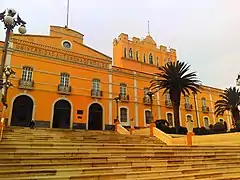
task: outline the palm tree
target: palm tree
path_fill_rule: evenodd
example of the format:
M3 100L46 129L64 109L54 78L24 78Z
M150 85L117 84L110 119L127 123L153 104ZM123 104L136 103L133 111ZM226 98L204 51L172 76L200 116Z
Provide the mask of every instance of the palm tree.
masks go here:
M215 112L216 116L223 115L225 111L230 111L232 115L234 122L233 121L234 126L239 119L239 111L237 107L240 101L240 94L239 89L238 89L235 87L229 87L231 88L226 88L223 93L222 93L218 96L222 99L216 101L215 104Z
M180 122L179 119L179 111L181 98L181 94L186 95L190 95L190 92L198 93L201 88L200 85L200 81L197 79L196 72L188 72L190 68L190 65L184 62L176 61L178 62L170 62L165 65L166 66L159 67L160 73L155 74L159 77L158 78L151 81L150 84L151 82L150 88L154 93L162 89L164 89L163 95L164 94L169 91L170 97L171 102L172 100L174 115L174 120L176 128L176 133L179 133Z

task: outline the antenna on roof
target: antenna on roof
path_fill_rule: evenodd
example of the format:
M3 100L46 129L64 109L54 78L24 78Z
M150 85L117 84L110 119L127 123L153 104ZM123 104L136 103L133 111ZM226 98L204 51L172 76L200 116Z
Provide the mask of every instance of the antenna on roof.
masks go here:
M67 0L67 22L65 28L68 28L69 20L69 0Z
M150 35L150 21L148 21L148 35Z

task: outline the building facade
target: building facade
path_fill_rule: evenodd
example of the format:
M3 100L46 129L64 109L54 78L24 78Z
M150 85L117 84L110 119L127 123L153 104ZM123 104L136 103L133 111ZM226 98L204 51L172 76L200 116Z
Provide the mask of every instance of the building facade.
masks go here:
M148 126L151 115L151 105L150 100L147 94L151 79L157 78L154 74L158 71L158 67L164 65L170 61L176 61L177 58L175 49L169 49L162 45L158 47L155 42L149 34L142 40L136 37L134 37L130 40L127 34L120 34L118 38L113 40L113 59L89 47L84 44L83 34L67 28L55 26L50 26L50 35L46 36L40 35L12 35L9 49L6 64L12 67L16 74L11 80L14 86L8 93L8 110L6 116L8 119L8 125L15 126L28 126L30 121L34 119L38 127L63 128L88 129L112 129L118 112L119 119L122 125L129 126L131 121L136 128L142 128ZM180 112L180 124L184 126L187 119L192 119L196 126L202 127L203 126L208 127L220 120L224 120L231 129L231 118L230 113L220 117L214 116L214 104L222 90L215 88L203 86L203 91L196 96L196 103L197 111L195 111L195 107L193 95L182 97ZM154 119L166 119L172 127L174 126L172 105L168 94L163 95L161 91L156 93L153 99L153 115ZM114 100L116 96L121 96L121 100L118 104L119 108ZM3 49L3 42L0 42L0 48Z

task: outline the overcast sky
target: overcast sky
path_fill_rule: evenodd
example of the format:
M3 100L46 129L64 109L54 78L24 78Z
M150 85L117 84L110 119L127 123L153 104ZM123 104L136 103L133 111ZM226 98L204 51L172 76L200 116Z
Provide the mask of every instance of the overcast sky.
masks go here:
M147 21L150 20L150 31L152 36L158 45L162 44L176 49L179 61L185 61L191 64L192 70L197 71L198 76L203 84L220 88L224 88L235 85L235 80L237 75L240 70L240 49L240 1L236 0L136 0L70 0L70 18L69 27L82 33L85 35L84 40L86 44L112 57L112 40L122 32L129 34L129 36L145 37L147 33ZM66 5L67 0L0 0L0 10L11 7L16 9L27 23L28 33L35 34L49 34L49 25L57 25L64 26L66 23ZM0 27L0 40L4 40L5 33L1 22Z

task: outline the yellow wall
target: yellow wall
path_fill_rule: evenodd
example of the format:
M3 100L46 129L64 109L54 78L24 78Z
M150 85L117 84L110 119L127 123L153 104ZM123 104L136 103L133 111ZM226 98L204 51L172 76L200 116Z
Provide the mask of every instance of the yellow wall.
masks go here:
M9 106L8 111L9 121L11 118L11 111L14 98L22 94L24 94L32 97L34 101L35 107L33 118L37 121L51 122L53 115L53 107L55 102L59 99L67 99L72 105L72 123L76 123L88 124L88 107L93 103L99 103L103 108L103 129L107 125L112 125L114 117L116 119L116 105L112 98L118 96L120 89L120 83L125 83L127 86L127 93L130 98L129 102L120 102L119 107L128 107L129 118L126 125L130 125L130 119L134 119L134 124L138 127L146 127L144 110L150 110L150 105L144 105L143 101L144 93L144 87L149 87L150 80L154 78L154 73L158 72L156 58L158 56L159 65L164 65L164 60L176 61L176 52L173 48L169 50L164 46L157 47L151 36L147 36L143 41L138 38L132 38L132 40L128 40L128 35L122 33L113 43L114 52L113 56L114 66L112 66L112 59L109 57L95 50L84 45L83 35L73 30L55 26L51 26L50 32L50 36L28 35L14 35L12 38L13 45L10 49L11 55L9 55L7 61L16 72L16 77L12 79L15 88L9 90L8 99ZM213 113L214 104L221 90L204 86L201 94L197 95L197 107L200 126L204 126L203 120L204 116L208 116L211 124L217 122L220 117L216 118ZM174 112L171 108L165 107L165 98L160 90L154 97L153 106L153 111L154 119L166 119L166 112ZM18 84L22 74L22 66L31 66L33 69L34 88L31 90L19 89ZM66 72L70 74L70 85L72 88L72 93L68 95L58 94L57 87L60 82L60 72ZM190 102L193 106L193 109L189 111L185 110L184 103L184 97L182 97L180 112L181 116L181 125L185 126L186 115L191 114L196 127L197 125L193 98L190 94ZM101 79L101 89L103 92L103 98L95 98L91 97L92 81L93 78ZM123 48L132 48L134 52L139 51L139 61L134 58L124 58ZM210 112L203 113L201 110L201 99L206 97L207 105L210 109ZM72 44L72 48L69 50L62 48L62 40L69 40ZM149 52L153 54L154 64L152 65L148 63L148 58ZM82 119L78 119L77 110L83 110ZM230 117L225 114L223 118L227 123L230 128L229 121ZM146 53L146 63L143 62L143 53Z

